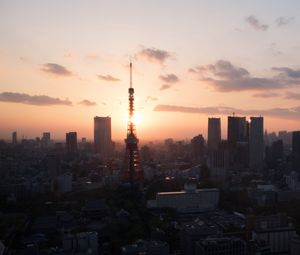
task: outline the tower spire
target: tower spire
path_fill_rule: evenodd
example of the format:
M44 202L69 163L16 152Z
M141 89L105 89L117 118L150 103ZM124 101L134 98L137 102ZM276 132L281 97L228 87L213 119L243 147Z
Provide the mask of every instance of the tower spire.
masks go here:
M129 116L127 130L127 136L125 140L126 148L125 158L123 166L122 173L123 182L129 182L132 184L139 181L143 178L143 172L141 168L140 160L139 156L138 143L139 141L135 133L135 125L133 121L134 111L134 89L132 85L132 63L130 59L130 86L128 90L129 96Z
M132 88L132 62L130 57L130 88Z

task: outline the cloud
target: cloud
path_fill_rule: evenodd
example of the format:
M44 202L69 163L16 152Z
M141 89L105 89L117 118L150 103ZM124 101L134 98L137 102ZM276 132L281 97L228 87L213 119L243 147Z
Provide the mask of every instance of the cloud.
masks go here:
M291 68L287 67L273 67L272 70L276 71L281 73L281 75L294 79L300 79L300 69L295 70Z
M294 70L290 68L284 67L273 67L272 70L280 73L278 75L271 77L256 77L251 75L247 69L234 66L231 62L224 60L218 60L215 64L211 64L202 66L198 66L189 69L190 74L191 73L199 75L199 80L213 87L218 91L225 92L235 91L256 90L263 90L280 89L300 85L300 70Z
M86 100L83 100L77 103L85 106L96 106L97 105L96 102L94 102L84 99Z
M278 27L287 25L291 23L294 19L293 17L279 17L275 20L275 24L276 23Z
M91 54L87 54L84 58L87 60L89 60L96 61L101 60L101 57L98 55L94 53L89 53Z
M41 70L45 72L53 74L59 76L69 76L73 75L73 73L67 69L65 67L55 63L45 63L47 64L43 64Z
M25 104L42 106L59 105L65 105L69 106L73 103L67 99L63 100L62 100L58 98L54 98L44 95L34 95L32 96L27 94L21 93L7 92L3 92L1 93L0 94L0 101L4 102L19 103Z
M154 48L145 48L140 51L137 55L142 57L147 60L153 62L157 62L161 64L163 64L167 59L172 57L172 55L167 51Z
M28 62L28 58L24 57L20 57L19 60L23 62Z
M110 75L97 75L98 78L102 80L114 82L119 81L121 80L117 78Z
M160 88L160 90L166 90L172 87L171 86L170 84L163 84Z
M300 100L300 93L291 92L287 92L284 98L286 99L299 100Z
M158 98L150 96L147 96L146 101L147 103L150 99L150 101L157 101L158 99Z
M256 30L266 31L267 30L269 26L260 22L256 17L251 15L246 18L246 22L248 23Z
M269 92L263 92L254 94L253 97L269 98L275 97L279 97L279 94L278 93L267 91Z
M198 66L194 68L196 69L190 69L190 72L198 73L204 75L211 74L220 78L229 79L239 79L244 78L249 76L249 72L244 68L235 67L231 62L224 60L218 60L215 64L211 64L204 66Z
M179 81L179 78L174 74L168 74L166 75L160 75L159 78L163 81L169 83L175 83Z
M223 115L229 115L233 113L233 112L239 115L246 116L267 116L271 117L278 118L290 119L299 120L300 106L289 108L274 108L258 110L259 109L250 109L248 110L231 107L218 107L220 106L212 107L190 107L170 105L157 105L154 109L154 111L169 112L192 113L197 114L216 115L214 114Z

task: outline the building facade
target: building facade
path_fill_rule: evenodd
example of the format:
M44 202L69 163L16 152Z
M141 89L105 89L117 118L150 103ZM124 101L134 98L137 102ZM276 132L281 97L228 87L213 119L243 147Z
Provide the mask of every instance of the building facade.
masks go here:
M75 132L70 132L66 133L66 149L68 153L73 153L77 152L77 133Z
M259 171L263 169L264 165L264 134L263 121L263 117L252 117L250 118L249 139L249 165L250 169L257 170Z
M111 118L109 117L100 117L96 116L95 118L94 116L94 147L95 153L100 154L101 159L102 158L106 158L110 156L111 156L112 147L111 132Z
M217 150L221 141L221 119L219 118L208 118L208 149L211 150Z

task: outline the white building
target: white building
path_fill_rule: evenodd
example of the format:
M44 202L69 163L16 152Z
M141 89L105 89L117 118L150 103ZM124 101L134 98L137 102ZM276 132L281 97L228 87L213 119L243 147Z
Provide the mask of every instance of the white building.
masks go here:
M210 211L216 209L218 205L219 201L219 189L196 189L196 185L192 184L185 185L185 190L181 191L173 192L163 192L157 193L156 198L156 207L161 208L168 207L173 208L179 212L184 213L201 212Z

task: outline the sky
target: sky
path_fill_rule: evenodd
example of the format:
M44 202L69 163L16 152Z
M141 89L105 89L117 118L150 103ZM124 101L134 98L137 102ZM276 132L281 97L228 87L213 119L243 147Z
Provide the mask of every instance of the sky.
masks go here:
M221 117L222 135L226 139L227 115L246 116L264 116L264 129L269 131L290 130L300 130L300 2L296 0L166 0L162 1L156 0L106 0L0 0L0 139L10 139L12 131L17 131L19 137L34 138L48 131L53 139L63 139L66 132L76 131L79 137L93 138L93 116L110 116L112 120L112 136L115 141L125 139L128 106L129 62L131 57L133 64L133 85L135 89L135 108L140 120L137 124L137 134L140 140L156 140L172 137L176 139L190 139L199 134L207 135L207 117Z

